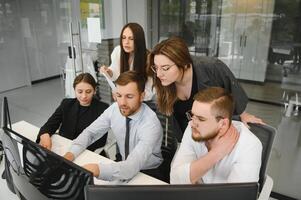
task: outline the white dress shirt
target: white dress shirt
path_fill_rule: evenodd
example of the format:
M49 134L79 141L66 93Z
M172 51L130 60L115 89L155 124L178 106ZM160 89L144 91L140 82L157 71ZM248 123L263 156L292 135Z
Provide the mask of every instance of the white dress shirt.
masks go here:
M121 49L120 45L119 45L114 48L112 53L111 54L111 62L110 69L112 70L113 74L111 80L114 81L119 77L120 73L120 59ZM153 81L151 77L148 77L148 78L145 84L145 95L144 99L145 101L149 101L155 99L155 90L153 86ZM130 66L130 70L133 70L133 62L131 62Z
M242 122L232 121L233 125L238 131L240 135L238 141L233 149L230 153L217 163L208 171L205 174L199 181L205 183L222 183L245 182L258 182L261 163L262 145L260 141ZM190 175L190 168L191 162L198 159L208 153L207 147L206 147L204 142L197 142L192 139L192 134L190 124L189 124L186 129L180 146L173 160L171 165L170 182L173 184L191 184Z
M110 163L111 164L103 164L99 163L100 173L98 178L109 181L116 180L127 180L132 178L141 170L157 168L162 162L161 147L163 132L160 122L156 115L146 104L143 103L136 114L127 117L132 119L130 122L129 155L125 161L125 145L126 123L126 118L121 114L117 103L116 102L103 112L103 114L99 117L78 136L73 142L69 151L76 157L88 146L101 137L110 129L111 129L115 137L121 154L123 158L123 161Z

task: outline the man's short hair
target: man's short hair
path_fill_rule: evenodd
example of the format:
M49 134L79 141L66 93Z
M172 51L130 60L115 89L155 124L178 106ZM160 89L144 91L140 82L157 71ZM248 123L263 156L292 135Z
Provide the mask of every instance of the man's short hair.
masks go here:
M231 124L231 121L234 109L234 101L232 95L225 90L225 89L218 87L210 87L200 91L194 96L194 100L203 103L207 103L211 104L211 112L216 118L218 120L221 118L228 118Z
M117 85L124 86L132 82L135 82L137 86L139 93L140 93L144 92L145 88L145 82L144 77L137 72L135 71L127 71L120 74L120 75L115 82Z

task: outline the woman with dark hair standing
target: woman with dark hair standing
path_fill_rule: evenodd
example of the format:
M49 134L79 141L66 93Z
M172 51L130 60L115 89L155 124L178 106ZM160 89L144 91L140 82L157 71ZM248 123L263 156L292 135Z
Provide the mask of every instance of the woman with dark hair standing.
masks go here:
M95 80L91 74L87 73L82 73L75 78L73 83L73 87L75 91L76 98L69 98L63 99L59 106L45 124L41 128L37 137L37 142L42 146L50 150L52 145L51 136L59 129L58 134L62 136L71 140L75 139L79 134L95 120L99 117L108 106L106 103L101 102L94 97L96 86ZM87 148L92 151L105 145L107 137L107 133L105 135Z
M143 29L139 24L135 23L127 23L123 28L120 35L120 45L116 46L113 51L111 55L111 63L110 67L105 66L101 66L100 71L109 75L114 82L119 76L121 72L122 73L129 70L133 70L139 72L146 81L145 93L146 93L144 100L147 101L152 99L154 94L152 87L152 79L147 76L146 70L148 50L146 48L145 35Z
M159 111L167 115L173 115L174 117L176 136L180 143L184 132L188 124L188 121L186 117L186 112L191 110L194 96L199 90L214 86L223 88L228 92L232 93L235 103L234 115L247 125L248 122L257 123L263 123L262 120L245 112L248 100L247 96L230 70L223 62L215 58L205 57L195 57L194 59L190 56L188 48L184 41L178 37L173 37L163 41L155 46L150 54L149 66L148 71L154 75L154 83L157 94L157 101Z

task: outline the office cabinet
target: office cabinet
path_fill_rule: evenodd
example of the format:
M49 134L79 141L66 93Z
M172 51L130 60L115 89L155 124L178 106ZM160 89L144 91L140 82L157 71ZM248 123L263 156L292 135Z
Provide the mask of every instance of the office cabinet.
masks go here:
M273 18L273 14L274 0L225 0L222 5L219 48L219 58L225 62L233 73L239 79L254 81L264 82L267 65L267 59L269 47L271 27Z

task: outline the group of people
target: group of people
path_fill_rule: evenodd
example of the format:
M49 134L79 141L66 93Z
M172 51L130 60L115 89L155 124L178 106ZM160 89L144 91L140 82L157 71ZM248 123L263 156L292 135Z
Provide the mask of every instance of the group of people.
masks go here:
M43 147L51 149L51 136L60 127L59 134L72 140L72 145L64 157L72 161L85 149L93 150L104 145L109 129L114 134L121 157L121 161L108 164L98 163L85 164L83 167L92 172L94 176L104 180L128 180L132 178L140 171L160 179L162 176L160 166L163 161L161 150L163 131L159 120L155 112L147 106L146 102L153 100L157 106L157 111L173 118L173 131L179 143L179 148L175 155L170 168L170 183L179 184L199 183L248 182L258 181L261 162L261 156L262 146L259 140L249 131L247 123L263 123L262 120L246 112L248 97L226 65L216 58L202 57L191 58L187 45L180 37L172 37L159 43L150 51L146 50L145 38L143 29L138 23L130 23L125 25L121 32L119 46L115 47L111 55L111 66L103 66L99 69L102 73L106 73L116 83L116 90L114 96L116 102L109 106L93 98L96 83L89 73L80 74L74 81L75 99L64 99L60 105L39 132L37 140Z

